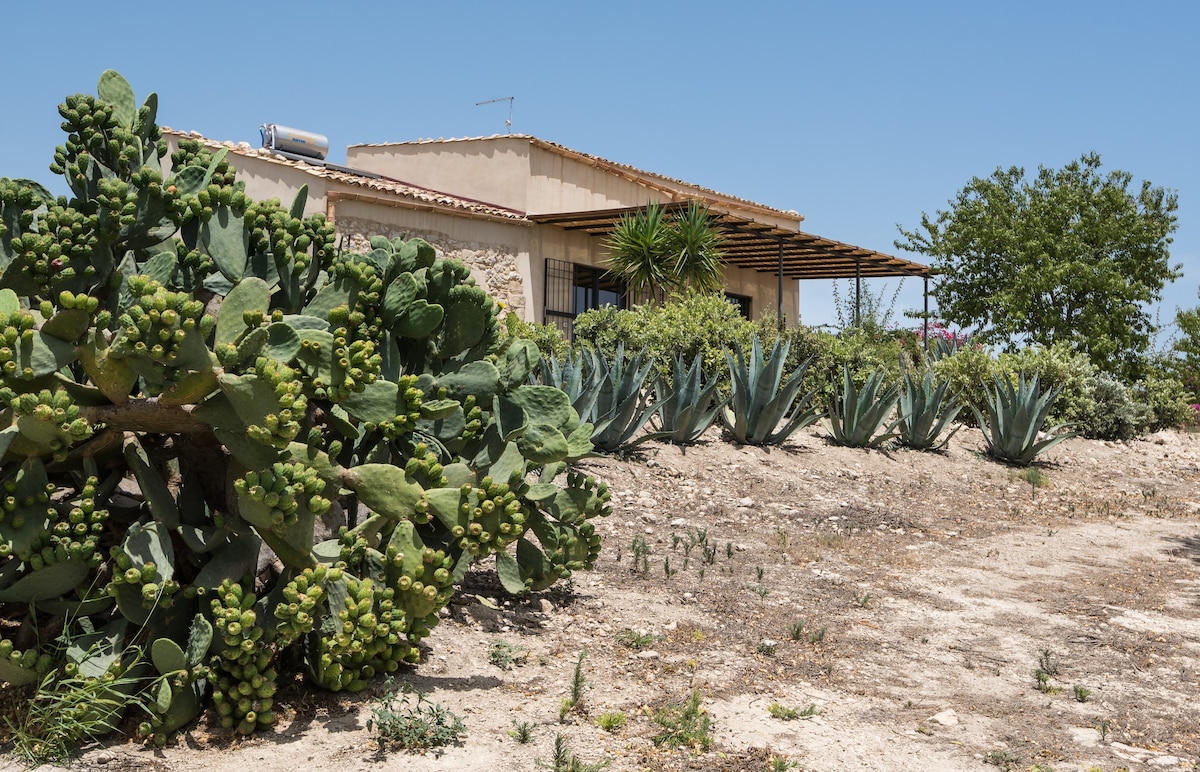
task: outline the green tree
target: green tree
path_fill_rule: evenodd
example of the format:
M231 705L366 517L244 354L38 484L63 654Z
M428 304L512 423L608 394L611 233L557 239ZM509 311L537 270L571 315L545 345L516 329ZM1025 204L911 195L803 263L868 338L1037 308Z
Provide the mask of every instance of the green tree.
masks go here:
M1170 235L1177 227L1177 194L1145 181L1131 192L1131 175L1123 170L1102 173L1100 155L1091 152L1057 170L1041 167L1031 181L1020 167L998 168L989 178L974 178L955 195L948 210L922 216L920 226L909 231L901 227L896 246L932 257L938 279L931 291L943 317L961 326L975 328L978 342L1016 345L1068 342L1082 351L1101 369L1132 379L1143 372L1155 328L1146 305L1160 300L1162 287L1182 274L1169 258Z
M611 272L622 277L631 291L648 293L652 299L661 301L668 295L692 289L702 292L715 292L723 286L722 237L712 225L709 209L693 200L686 209L669 218L661 205L654 203L624 216L617 224L605 243L609 255L608 264Z
M1178 332L1173 348L1178 355L1175 361L1175 370L1179 378L1189 393L1192 400L1200 401L1200 306L1190 309L1177 309L1175 320Z

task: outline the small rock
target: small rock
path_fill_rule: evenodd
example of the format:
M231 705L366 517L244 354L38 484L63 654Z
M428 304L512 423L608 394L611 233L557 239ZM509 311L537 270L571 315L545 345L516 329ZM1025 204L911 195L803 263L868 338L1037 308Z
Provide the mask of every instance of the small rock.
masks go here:
M959 721L957 714L953 709L946 709L936 714L928 720L946 727L958 725Z
M547 614L552 613L555 609L554 605L550 600L543 598L539 600L540 611Z
M656 650L645 650L635 655L635 658L644 660L657 659L661 656Z
M745 497L738 500L737 506L742 507L753 507L755 503L751 497Z
M673 527L685 527L688 525L688 521L683 518L676 518L670 521L670 525Z
M1154 757L1146 762L1149 766L1168 767L1178 766L1183 763L1183 759L1169 755Z
M1081 727L1071 727L1070 732L1073 741L1077 744L1086 747L1096 747L1100 741L1100 735L1099 731L1093 728Z

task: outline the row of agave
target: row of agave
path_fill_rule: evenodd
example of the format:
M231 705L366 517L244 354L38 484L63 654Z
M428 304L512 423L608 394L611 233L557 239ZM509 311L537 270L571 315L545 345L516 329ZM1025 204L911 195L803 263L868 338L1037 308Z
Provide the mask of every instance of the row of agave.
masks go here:
M802 392L811 358L785 376L784 368L790 342L778 339L768 355L756 336L749 351L725 350L730 379L729 394L720 394L718 378L704 375L698 358L690 363L678 356L672 361L670 378L654 374L654 362L642 352L627 356L621 346L611 361L587 347L561 361L554 357L541 360L540 381L566 391L579 415L596 426L592 441L599 451L613 452L653 438L684 445L696 442L717 418L721 418L732 439L741 444L779 445L799 430L820 420L833 443L851 447L878 448L890 443L917 450L942 450L958 428L951 428L964 405L928 367L919 372L906 368L899 383L886 384L883 370L874 371L861 385L854 380L849 366L843 366L842 383L827 411L815 406L815 391ZM1036 374L1031 380L1020 374L1016 383L997 377L982 406L969 405L984 433L990 455L1005 462L1027 466L1042 452L1073 435L1062 425L1046 428L1046 420L1058 391L1041 392ZM653 431L641 433L648 421Z

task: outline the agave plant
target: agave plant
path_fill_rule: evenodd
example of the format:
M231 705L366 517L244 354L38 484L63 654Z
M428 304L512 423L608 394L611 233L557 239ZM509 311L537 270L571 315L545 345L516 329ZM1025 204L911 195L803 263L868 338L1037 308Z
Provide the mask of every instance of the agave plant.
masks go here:
M658 420L658 431L653 435L676 445L684 445L696 442L713 422L726 401L717 398L718 379L710 378L705 381L702 371L702 356L695 357L690 366L685 366L683 356L675 356L672 365L672 376L669 384L661 376L655 383L656 400L660 405Z
M588 366L589 356L582 351L577 353L568 352L561 364L555 355L541 359L540 366L541 384L554 387L566 393L573 407L584 422L592 419L600 389L600 382L597 368Z
M595 379L598 387L593 410L589 414L580 413L581 421L594 423L593 444L596 449L611 452L626 446L661 406L651 400L652 393L646 386L655 362L643 351L626 358L623 344L619 344L611 363L603 356L589 349L588 354L591 360L591 378Z
M898 400L898 389L895 385L884 387L884 372L879 368L871 375L861 389L854 383L849 364L843 364L843 382L840 397L832 402L827 417L821 421L836 444L851 447L878 447L897 436L893 431L901 419L893 416Z
M972 406L979 424L983 428L989 455L999 460L1022 466L1029 466L1040 453L1071 437L1077 436L1076 432L1063 432L1068 424L1059 424L1043 431L1043 426L1060 390L1056 388L1040 395L1038 375L1028 381L1022 371L1015 386L1010 379L993 376L995 389L986 393L986 414ZM1039 439L1044 434L1049 436Z
M759 337L754 335L750 356L746 357L736 344L732 353L727 348L725 355L730 370L732 385L730 402L721 413L723 420L736 441L743 444L764 445L780 444L796 431L815 422L822 414L813 407L814 389L798 398L806 370L812 361L811 357L800 365L787 381L783 382L783 368L791 343L781 338L776 340L769 358L765 358Z
M899 397L899 408L898 439L903 446L918 450L939 450L945 447L961 425L956 427L943 439L939 440L944 431L956 418L962 407L956 395L947 396L950 386L949 380L935 381L933 371L927 369L919 381L911 371L905 370Z

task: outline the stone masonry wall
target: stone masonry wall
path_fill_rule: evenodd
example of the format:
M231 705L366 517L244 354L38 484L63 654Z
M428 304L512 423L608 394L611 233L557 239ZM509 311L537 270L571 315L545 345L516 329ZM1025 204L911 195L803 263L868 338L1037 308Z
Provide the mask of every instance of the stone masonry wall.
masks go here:
M336 220L338 237L345 236L350 251L361 252L370 251L369 238L378 235L390 238L423 238L433 246L440 257L458 260L469 267L478 284L498 301L504 304L505 311L511 311L521 319L526 319L525 301L523 280L519 271L516 250L510 246L457 241L441 233L399 228L364 219L340 216Z

